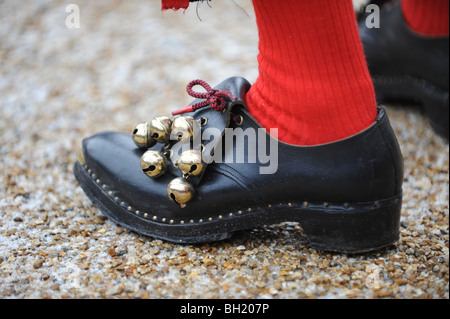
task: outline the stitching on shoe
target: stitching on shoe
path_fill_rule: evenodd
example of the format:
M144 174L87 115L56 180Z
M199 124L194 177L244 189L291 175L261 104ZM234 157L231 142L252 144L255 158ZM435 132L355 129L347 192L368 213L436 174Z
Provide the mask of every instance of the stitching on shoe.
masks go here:
M233 218L236 216L241 216L245 214L256 213L262 209L281 207L292 209L308 209L312 210L325 209L329 210L330 212L338 210L350 211L358 208L367 210L368 212L383 207L389 207L396 204L400 201L401 194L390 198L371 202L353 203L343 202L345 203L323 202L313 202L305 201L296 204L290 203L269 204L265 206L258 207L258 210L251 207L226 214L221 214L214 217L210 217L206 218L206 222L221 221L226 220L226 217ZM142 212L122 201L120 197L114 194L106 184L102 184L100 179L98 179L96 174L86 165L88 164L82 165L80 164L85 170L92 182L96 184L102 192L124 209L133 214L151 221L174 225L190 225L201 224L205 222L204 218L199 218L197 222L193 219L175 219L154 215L147 212Z

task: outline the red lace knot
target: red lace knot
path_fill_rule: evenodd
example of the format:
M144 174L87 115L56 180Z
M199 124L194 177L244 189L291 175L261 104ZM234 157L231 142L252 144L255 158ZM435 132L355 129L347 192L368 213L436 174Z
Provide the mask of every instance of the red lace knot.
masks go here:
M211 88L211 86L202 80L194 80L188 84L186 89L188 94L193 97L199 99L203 99L206 101L199 102L173 112L174 116L186 113L193 112L197 110L205 107L210 106L213 110L222 112L226 108L227 99L234 101L238 99L238 98L228 91L222 90L216 90ZM194 91L193 88L198 85L202 86L207 92L203 93Z

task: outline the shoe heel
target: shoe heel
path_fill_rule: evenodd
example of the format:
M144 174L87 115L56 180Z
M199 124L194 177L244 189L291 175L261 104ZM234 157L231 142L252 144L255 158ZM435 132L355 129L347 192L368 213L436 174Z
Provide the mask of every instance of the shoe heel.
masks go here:
M360 253L378 249L395 243L399 237L399 233L401 209L401 196L386 202L376 202L372 205L353 205L347 204L343 207L331 206L326 209L309 209L303 213L299 221L308 238L311 247L318 250L348 253Z
M417 104L421 105L429 119L431 125L435 132L447 140L449 140L449 93L428 83L408 77L400 78L374 77L373 81L375 87L378 103L405 102Z

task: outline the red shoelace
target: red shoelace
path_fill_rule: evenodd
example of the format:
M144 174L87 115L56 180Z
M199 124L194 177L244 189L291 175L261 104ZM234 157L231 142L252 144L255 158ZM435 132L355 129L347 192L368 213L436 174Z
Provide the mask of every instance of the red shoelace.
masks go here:
M223 90L216 90L212 88L209 84L202 80L196 80L192 81L188 84L186 89L188 94L193 97L199 99L204 99L204 101L190 105L173 112L172 113L174 116L187 113L192 112L205 107L210 106L213 110L222 112L226 108L227 98L235 102L238 98L229 91ZM203 93L194 91L193 88L198 85L201 86L208 92Z

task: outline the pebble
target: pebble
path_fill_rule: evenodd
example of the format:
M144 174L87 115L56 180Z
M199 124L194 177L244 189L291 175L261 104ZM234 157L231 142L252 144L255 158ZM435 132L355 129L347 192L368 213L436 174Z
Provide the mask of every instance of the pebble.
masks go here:
M44 262L44 260L43 259L39 259L33 264L33 268L36 269L37 269L41 268Z
M437 137L421 112L417 109L400 106L387 106L390 120L398 137L405 161L404 194L400 241L395 245L370 253L353 255L326 253L309 248L306 236L299 224L285 223L239 232L226 241L201 245L177 245L143 236L118 226L100 213L79 188L73 176L73 165L81 138L105 130L128 132L136 123L171 111L192 101L185 91L186 84L194 78L201 78L215 84L230 76L241 75L254 82L257 76L258 37L250 0L214 1L210 7L199 6L200 23L195 8L184 13L171 11L161 14L158 4L131 1L78 1L82 14L81 29L68 29L64 27L65 8L45 0L31 1L27 10L23 10L19 1L7 0L1 2L0 55L0 157L0 298L76 298L232 298L241 299L264 298L296 299L305 298L348 298L449 299L449 240L449 147L441 138Z

